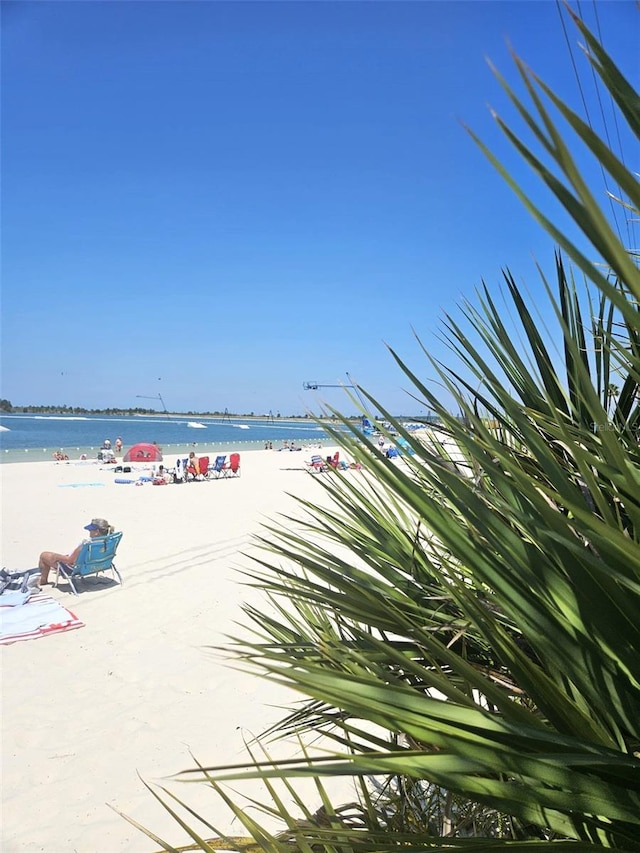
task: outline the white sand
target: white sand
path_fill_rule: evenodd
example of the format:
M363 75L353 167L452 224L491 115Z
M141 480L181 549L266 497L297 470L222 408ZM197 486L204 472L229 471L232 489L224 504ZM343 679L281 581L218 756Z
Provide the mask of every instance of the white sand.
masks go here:
M41 550L70 551L86 535L82 528L93 517L104 517L124 533L116 561L125 585L84 586L78 599L63 585L43 588L86 623L80 629L2 647L2 852L41 851L48 853L105 853L154 851L159 848L108 806L114 806L176 845L190 841L145 788L139 777L154 783L193 765L190 750L204 764L217 765L245 761L243 735L251 736L282 716L282 705L300 698L259 678L235 671L206 646L222 645L225 634L237 634L241 603L257 595L240 585L237 569L252 565L241 552L250 550L250 540L265 519L299 512L288 492L320 502L324 496L313 475L307 473L304 462L315 451L327 456L332 448L299 452L255 451L242 454L241 478L161 487L115 484L116 474L91 462L2 464L2 565L13 571L33 567ZM168 785L225 832L243 834L224 805L202 785ZM255 784L247 789L263 799L263 789ZM279 753L292 755L282 744Z

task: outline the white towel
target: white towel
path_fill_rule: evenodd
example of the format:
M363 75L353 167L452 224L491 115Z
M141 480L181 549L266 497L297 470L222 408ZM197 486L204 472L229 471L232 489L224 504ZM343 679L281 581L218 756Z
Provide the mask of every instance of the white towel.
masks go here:
M28 601L32 594L33 590L28 590L24 592L17 590L8 590L3 592L0 598L0 607L11 607L23 605Z
M81 627L85 624L57 601L49 596L38 594L33 596L24 606L16 607L0 607L0 644L7 644L22 640L32 639L67 630Z

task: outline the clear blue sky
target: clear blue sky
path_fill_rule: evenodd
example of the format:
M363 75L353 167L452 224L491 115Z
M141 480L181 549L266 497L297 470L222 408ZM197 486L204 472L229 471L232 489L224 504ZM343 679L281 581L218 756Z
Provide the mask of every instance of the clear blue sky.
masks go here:
M553 275L553 245L474 145L460 123L465 122L496 150L541 203L546 197L493 125L489 104L517 125L513 110L485 62L488 56L519 90L508 42L557 92L583 111L574 62L596 128L601 126L598 98L574 28L553 0L488 2L265 2L2 2L2 95L2 395L14 404L61 404L97 407L156 405L137 397L161 395L170 410L302 413L318 407L318 396L302 390L303 380L338 383L349 374L396 413L420 413L384 344L390 344L424 380L434 375L413 337L413 327L431 352L451 362L437 338L441 320L484 281L497 292L506 265L537 299L541 289L534 259ZM576 6L636 86L639 78L640 16L633 0L600 0ZM355 409L338 390L325 389L319 395L348 413ZM638 169L637 150L625 152L630 167ZM595 189L604 197L603 179L594 171Z

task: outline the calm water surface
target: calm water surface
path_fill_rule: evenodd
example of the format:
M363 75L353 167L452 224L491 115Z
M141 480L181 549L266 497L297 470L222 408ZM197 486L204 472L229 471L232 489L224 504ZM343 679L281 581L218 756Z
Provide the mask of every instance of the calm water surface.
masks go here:
M276 419L206 418L190 420L187 416L108 416L104 415L64 416L1 414L0 422L0 462L37 461L51 459L54 451L62 449L71 459L78 458L84 453L89 458L94 458L107 437L113 446L117 437L122 437L124 450L139 442L158 442L165 454L180 453L194 447L218 451L260 449L269 441L276 450L288 441L304 448L332 443L324 430L313 422L305 419L291 420ZM203 428L194 428L190 423L201 423Z

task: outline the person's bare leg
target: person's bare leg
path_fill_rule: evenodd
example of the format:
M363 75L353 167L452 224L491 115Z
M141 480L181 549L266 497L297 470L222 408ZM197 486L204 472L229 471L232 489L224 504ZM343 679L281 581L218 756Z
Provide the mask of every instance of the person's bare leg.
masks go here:
M56 568L58 561L64 561L67 556L53 552L42 552L39 557L38 566L40 570L40 586L47 584L50 571Z

